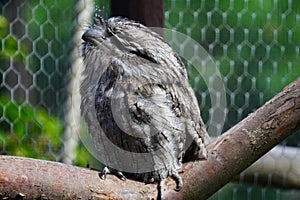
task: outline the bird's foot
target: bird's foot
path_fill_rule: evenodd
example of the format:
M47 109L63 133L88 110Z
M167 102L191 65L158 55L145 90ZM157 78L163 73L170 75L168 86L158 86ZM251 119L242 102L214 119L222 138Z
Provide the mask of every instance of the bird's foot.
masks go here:
M181 176L176 172L171 175L171 176L176 182L176 186L175 191L177 191L177 192L181 190L183 186L183 180Z
M165 181L167 179L163 179L159 181L157 187L158 194L157 196L157 200L162 200L164 199L164 195ZM176 186L175 191L177 191L177 192L181 190L183 186L183 180L181 176L176 172L171 175L172 179L174 179L176 182Z
M105 166L100 174L100 177L105 180L106 179L106 175L109 174L113 174L117 176L119 178L124 181L126 180L126 178L121 171L120 171L106 167Z

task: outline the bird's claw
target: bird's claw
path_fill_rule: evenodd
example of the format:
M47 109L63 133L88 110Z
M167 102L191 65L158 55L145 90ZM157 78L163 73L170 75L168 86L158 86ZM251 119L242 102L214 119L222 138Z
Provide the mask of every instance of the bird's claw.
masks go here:
M117 174L118 178L122 179L120 180L126 181L126 178L122 172L118 171L117 170L116 176Z
M177 173L172 174L172 176L171 176L176 182L176 186L175 191L177 191L177 192L181 190L183 186L183 180L181 176L176 172Z
M126 180L126 178L121 171L115 171L108 168L109 167L104 167L100 176L101 178L101 179L105 180L108 173L109 174L113 173L114 174L119 178L124 181Z
M110 174L110 171L108 167L104 167L103 169L100 177L101 177L101 179L105 180L106 178L106 176L109 172Z

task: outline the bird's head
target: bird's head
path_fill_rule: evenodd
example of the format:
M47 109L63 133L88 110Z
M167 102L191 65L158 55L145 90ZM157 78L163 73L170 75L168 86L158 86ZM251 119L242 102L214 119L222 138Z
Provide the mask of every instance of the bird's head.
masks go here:
M83 34L82 38L84 41L84 45L89 45L96 46L102 43L109 35L107 28L107 22L101 17L99 13L96 13L95 16L95 24L89 27L89 29Z

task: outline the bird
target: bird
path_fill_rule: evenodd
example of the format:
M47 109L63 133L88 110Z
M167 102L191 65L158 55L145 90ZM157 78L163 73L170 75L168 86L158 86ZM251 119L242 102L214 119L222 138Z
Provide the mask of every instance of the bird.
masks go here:
M206 148L209 138L205 125L201 117L198 102L194 92L190 85L187 71L180 57L164 39L161 35L138 22L122 17L112 17L104 20L100 13L96 13L94 23L83 33L82 53L84 66L80 91L82 97L81 104L81 113L86 122L91 137L99 153L107 166L103 171L105 177L108 172L115 172L123 178L128 177L147 183L157 183L158 191L158 199L163 199L164 183L167 177L172 177L176 182L176 191L180 191L183 186L183 180L179 173L182 163L195 160L206 159L208 155Z

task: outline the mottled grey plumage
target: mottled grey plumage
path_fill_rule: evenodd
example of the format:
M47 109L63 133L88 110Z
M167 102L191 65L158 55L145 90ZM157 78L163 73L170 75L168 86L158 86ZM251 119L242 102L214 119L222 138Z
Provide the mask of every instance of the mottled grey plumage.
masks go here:
M204 141L208 136L201 118L196 98L189 84L187 73L184 65L179 57L165 41L157 34L141 24L119 17L114 17L105 21L100 16L96 16L96 23L83 34L83 56L86 67L83 73L83 80L81 88L82 102L81 106L83 115L90 130L95 126L95 117L103 130L98 130L96 134L91 134L95 144L100 143L104 135L115 145L127 152L138 153L145 153L146 156L151 156L152 171L132 173L133 177L145 182L151 182L155 181L162 182L166 177L171 176L177 180L179 190L182 185L181 177L177 174L183 161L207 158ZM91 115L90 109L95 109L96 116ZM137 165L143 161L138 161L127 165ZM106 154L114 155L114 152L106 152ZM115 169L121 171L123 169Z

